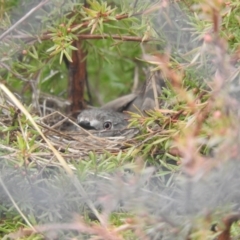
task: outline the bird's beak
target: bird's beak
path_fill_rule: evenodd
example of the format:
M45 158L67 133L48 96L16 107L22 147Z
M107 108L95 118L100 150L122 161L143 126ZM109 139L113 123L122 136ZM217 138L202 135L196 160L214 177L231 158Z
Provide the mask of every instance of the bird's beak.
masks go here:
M78 124L79 125L83 128L87 130L97 130L91 125L90 121L82 120L84 121L79 121Z

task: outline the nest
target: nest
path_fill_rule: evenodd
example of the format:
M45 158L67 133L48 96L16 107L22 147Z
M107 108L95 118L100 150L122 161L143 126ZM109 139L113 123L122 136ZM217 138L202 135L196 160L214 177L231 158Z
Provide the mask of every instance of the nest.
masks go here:
M77 156L84 156L88 155L90 151L92 151L98 154L101 154L107 151L113 153L118 153L120 149L125 149L128 145L131 140L140 130L136 128L131 128L120 130L89 131L82 128L73 121L66 116L58 112L55 112L42 118L41 119L41 126L45 129L44 133L54 146L58 149L66 151L73 154L77 154Z
M118 154L120 150L123 151L134 144L133 138L140 130L136 128L130 128L121 130L103 131L88 131L82 128L67 116L51 108L51 112L45 116L41 117L31 115L45 137L48 141L61 155L67 163L88 158L90 152L94 152L97 156L108 152L112 154ZM39 165L48 165L53 166L60 165L49 146L39 133L36 130L27 117L21 111L14 106L13 102L2 98L1 100L2 110L0 114L0 123L2 131L2 140L0 146L2 150L2 158L17 163L22 159L29 164L33 162Z

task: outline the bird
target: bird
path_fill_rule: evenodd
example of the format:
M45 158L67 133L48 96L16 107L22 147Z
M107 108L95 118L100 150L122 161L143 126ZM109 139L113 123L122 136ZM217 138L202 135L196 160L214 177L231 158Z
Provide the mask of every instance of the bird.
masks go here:
M88 109L84 110L78 115L77 120L77 124L87 130L98 130L96 131L104 130L108 131L109 130L120 130L126 128L128 124L128 116L125 114L111 110L97 109Z
M126 112L134 112L138 113L147 111L156 107L156 97L160 96L164 82L163 78L158 75L156 76L153 75L148 81L146 81L140 93L132 93L121 97L110 102L99 108L88 109L84 110L78 115L77 120L77 124L83 128L87 130L103 130L107 131L114 130L121 130L127 128L128 124L129 114ZM154 89L155 87L156 96L154 96ZM152 83L154 79L155 84Z

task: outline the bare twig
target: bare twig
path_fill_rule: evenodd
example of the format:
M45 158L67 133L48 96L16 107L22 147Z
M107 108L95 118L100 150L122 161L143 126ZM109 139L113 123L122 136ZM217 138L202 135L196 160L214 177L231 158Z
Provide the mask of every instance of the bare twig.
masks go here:
M159 99L157 98L159 98L157 90L156 79L156 75L155 77L154 73L151 79L153 88L154 99L155 103L155 106L158 110L160 108L159 103Z
M50 0L44 0L44 1L40 3L35 7L33 8L24 16L14 24L6 31L1 35L0 36L0 40L3 40L5 36L6 36L11 32L20 24L36 11Z
M29 80L25 78L24 78L19 74L15 72L6 64L0 61L0 66L4 68L8 71L12 73L14 76L18 78L24 82L29 82L33 80Z
M30 228L31 226L31 229L35 231L35 229L28 219L21 210L18 206L18 205L13 198L11 194L8 190L3 181L1 177L0 178L0 183L2 186L4 190L13 204L16 209L22 217L26 223L27 223Z

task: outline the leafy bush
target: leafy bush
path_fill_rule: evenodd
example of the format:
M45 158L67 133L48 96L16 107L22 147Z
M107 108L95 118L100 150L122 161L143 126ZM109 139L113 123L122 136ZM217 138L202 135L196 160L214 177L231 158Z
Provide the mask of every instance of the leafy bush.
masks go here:
M0 103L1 109L0 174L0 234L3 239L155 239L239 239L239 149L239 19L240 3L236 0L229 2L215 1L151 1L126 0L116 1L64 1L60 0L36 2L31 0L19 1L2 1L0 8L1 27L0 32ZM100 138L88 132L62 131L68 125L74 126L74 111L82 108L86 102L99 106L134 89L149 77L149 73L159 72L166 83L159 98L160 106L145 113L131 113L130 126L140 129L140 134L129 139L121 137ZM79 80L80 89L75 89L74 78ZM75 99L77 93L80 97Z

